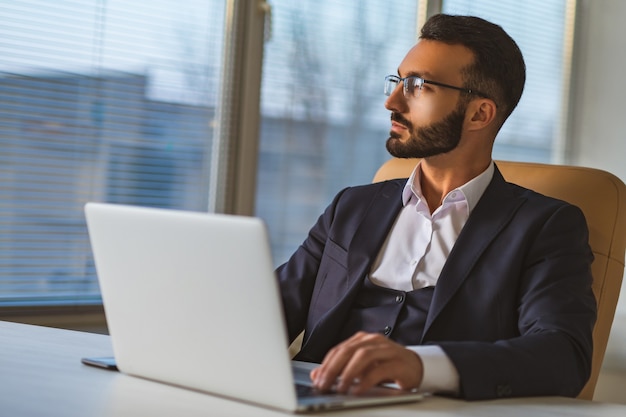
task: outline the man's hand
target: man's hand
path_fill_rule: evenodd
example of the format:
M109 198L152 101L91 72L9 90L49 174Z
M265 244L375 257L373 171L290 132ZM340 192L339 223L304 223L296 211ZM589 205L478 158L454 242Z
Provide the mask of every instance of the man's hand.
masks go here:
M315 387L323 391L327 391L333 388L342 393L350 392L356 394L361 393L383 382L395 382L401 389L408 390L420 387L423 376L423 369L422 362L417 354L394 342L380 334L360 332L336 346L328 352L320 366L310 373Z

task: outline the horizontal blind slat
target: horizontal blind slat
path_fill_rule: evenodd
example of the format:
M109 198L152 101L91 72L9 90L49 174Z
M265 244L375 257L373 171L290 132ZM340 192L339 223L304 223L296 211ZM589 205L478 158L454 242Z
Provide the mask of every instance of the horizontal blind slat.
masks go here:
M106 2L77 0L16 0L0 4L0 54L3 58L0 64L0 142L3 151L0 155L0 306L29 304L42 305L93 303L100 300L91 251L84 221L83 206L87 201L103 201L194 210L204 210L208 192L205 174L208 170L221 55L224 0L158 0L146 8L134 2L111 0Z

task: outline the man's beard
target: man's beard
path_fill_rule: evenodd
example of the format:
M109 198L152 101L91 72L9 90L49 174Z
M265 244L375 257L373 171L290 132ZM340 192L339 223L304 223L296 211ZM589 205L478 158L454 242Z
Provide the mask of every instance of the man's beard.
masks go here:
M391 119L400 123L406 126L410 133L410 137L406 141L402 141L399 135L392 131L386 143L386 147L388 151L392 156L400 158L423 158L437 155L449 152L457 147L461 138L462 129L467 103L461 102L452 113L448 114L444 119L431 125L414 129L411 123L398 113L392 112Z

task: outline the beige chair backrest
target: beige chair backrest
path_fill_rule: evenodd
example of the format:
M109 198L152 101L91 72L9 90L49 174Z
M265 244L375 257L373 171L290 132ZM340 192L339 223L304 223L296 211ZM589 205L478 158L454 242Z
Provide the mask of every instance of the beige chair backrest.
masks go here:
M605 171L590 168L529 163L497 161L497 164L506 180L546 195L566 201L577 206L583 211L587 221L590 235L589 242L595 257L592 267L593 289L598 305L598 316L593 335L594 347L591 376L578 398L592 399L604 356L617 303L624 271L624 259L626 244L626 186L619 178ZM407 178L417 163L418 159L391 159L380 167L374 178L374 182L397 178Z

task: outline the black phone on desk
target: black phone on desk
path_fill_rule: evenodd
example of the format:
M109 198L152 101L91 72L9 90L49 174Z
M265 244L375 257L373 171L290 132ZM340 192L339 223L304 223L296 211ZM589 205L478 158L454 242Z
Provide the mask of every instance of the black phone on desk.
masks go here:
M86 365L92 366L104 369L117 371L118 369L116 363L115 358L111 356L107 357L85 357L81 359L81 362Z

